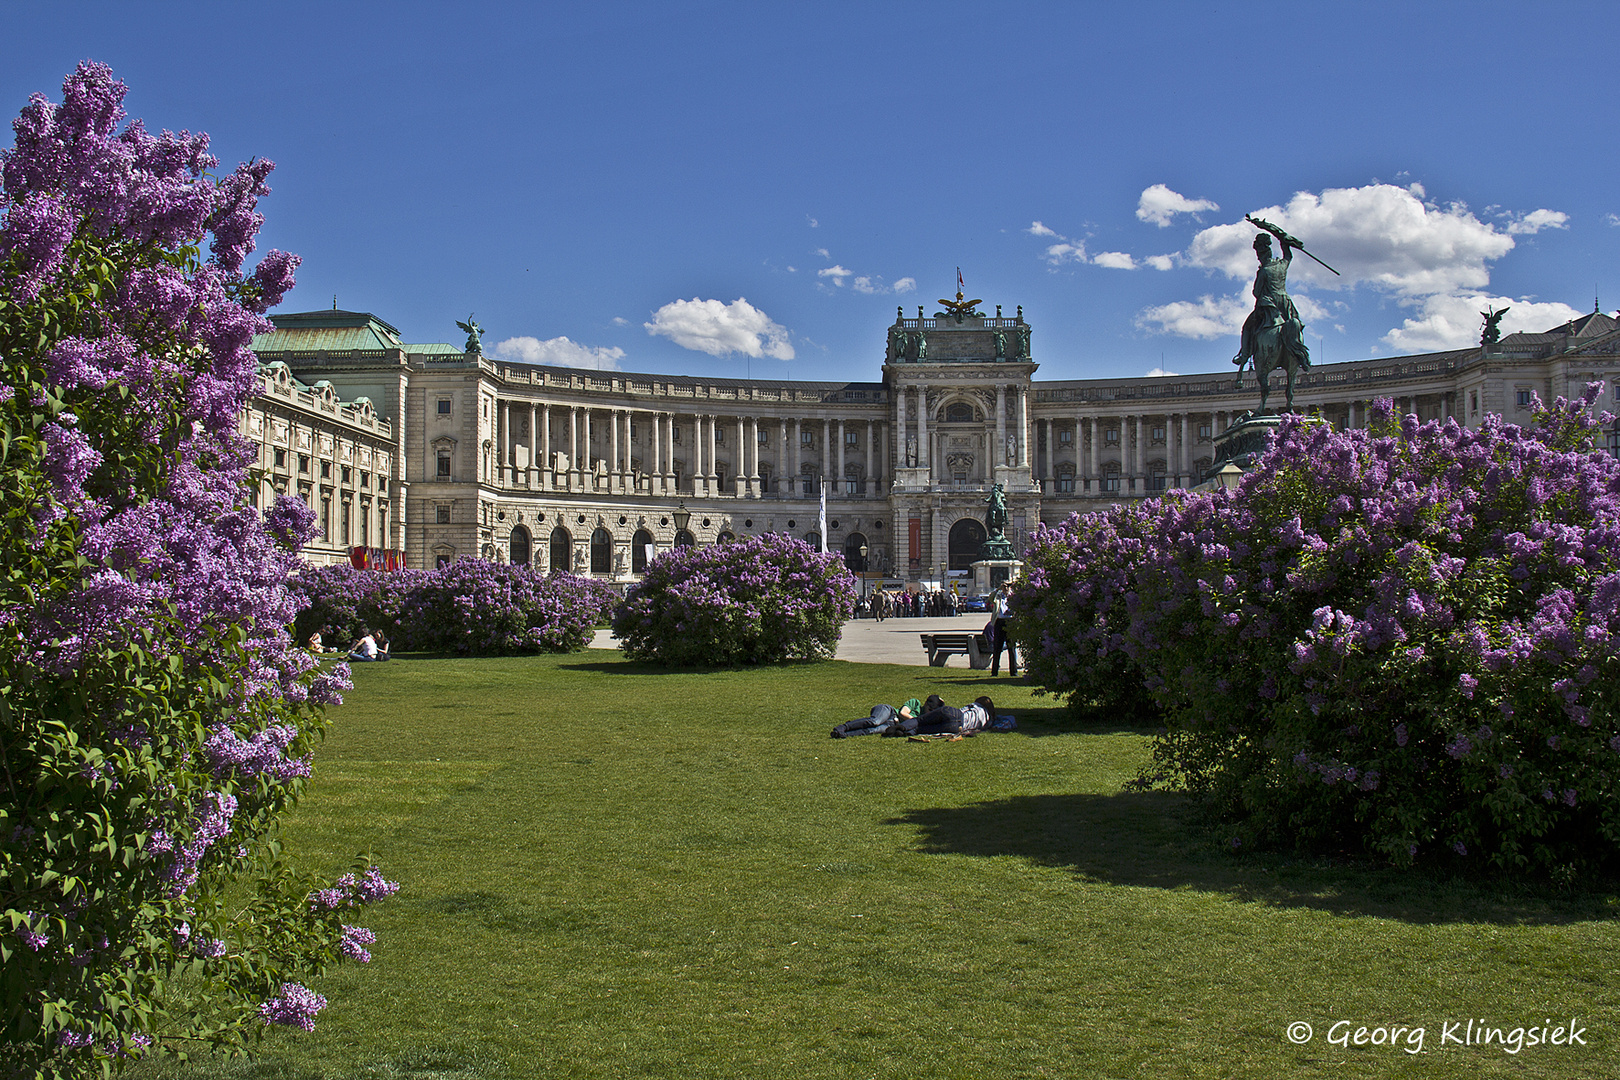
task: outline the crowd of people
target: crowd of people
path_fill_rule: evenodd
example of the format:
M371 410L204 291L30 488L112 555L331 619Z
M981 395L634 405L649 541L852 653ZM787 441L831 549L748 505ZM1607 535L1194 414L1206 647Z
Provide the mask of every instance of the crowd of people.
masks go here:
M936 589L913 592L899 589L879 590L857 600L856 616L870 616L878 621L895 617L944 617L957 615L961 608L961 600L954 591Z

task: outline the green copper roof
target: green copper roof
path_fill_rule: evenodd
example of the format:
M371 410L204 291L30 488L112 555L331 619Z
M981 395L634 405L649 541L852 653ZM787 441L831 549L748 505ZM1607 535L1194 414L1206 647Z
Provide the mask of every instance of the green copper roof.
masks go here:
M397 329L372 314L332 310L270 316L275 328L270 333L255 336L252 343L253 350L261 354L326 352L330 353L385 352L403 348Z

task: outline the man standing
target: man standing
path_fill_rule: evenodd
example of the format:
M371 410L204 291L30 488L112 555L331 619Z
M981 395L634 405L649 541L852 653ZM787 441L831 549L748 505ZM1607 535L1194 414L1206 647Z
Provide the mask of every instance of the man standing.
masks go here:
M992 594L991 600L993 616L992 621L994 636L992 666L992 676L998 676L1002 651L1005 646L1008 658L1009 676L1016 678L1018 674L1018 662L1015 644L1009 636L1007 623L1008 613L1008 602L1006 586L998 586Z

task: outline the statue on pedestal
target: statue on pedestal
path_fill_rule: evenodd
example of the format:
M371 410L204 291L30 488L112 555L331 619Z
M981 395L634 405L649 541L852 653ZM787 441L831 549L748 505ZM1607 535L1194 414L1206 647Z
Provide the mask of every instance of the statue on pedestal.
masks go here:
M464 352L482 355L481 340L481 333L483 328L475 321L471 313L467 322L457 321L456 326L468 334Z
M1303 335L1303 322L1287 291L1287 273L1295 250L1304 250L1301 242L1263 219L1245 218L1265 231L1257 235L1253 244L1259 263L1252 291L1256 305L1243 326L1240 350L1232 361L1240 366L1238 381L1241 385L1242 366L1252 359L1260 392L1260 413L1266 413L1270 373L1280 366L1286 373L1286 400L1288 410L1292 410L1295 381L1298 373L1310 368L1310 359ZM1272 257L1271 239L1274 235L1282 246L1282 256Z

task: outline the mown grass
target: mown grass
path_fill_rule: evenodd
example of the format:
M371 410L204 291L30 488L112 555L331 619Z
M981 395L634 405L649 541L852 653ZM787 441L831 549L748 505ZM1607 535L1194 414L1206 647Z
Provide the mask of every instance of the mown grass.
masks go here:
M665 673L590 652L532 660L410 660L359 669L287 839L310 864L337 871L367 848L404 888L370 914L379 939L372 965L346 967L317 987L332 1000L314 1035L274 1031L256 1061L140 1066L141 1077L943 1077L1608 1076L1620 1013L1616 899L1598 893L1556 897L1340 865L1225 853L1189 823L1176 796L1121 792L1148 752L1145 734L1122 724L1076 722L1023 687L966 670L821 663L751 671ZM948 743L826 738L834 723L936 688L951 702L988 692L1021 719L1019 732ZM1586 1048L1441 1046L1440 1024L1475 1017L1509 1028L1572 1016L1586 1026ZM1327 1044L1327 1029L1335 1020L1426 1026L1426 1053ZM1302 1047L1284 1037L1291 1021L1311 1022L1317 1037Z

